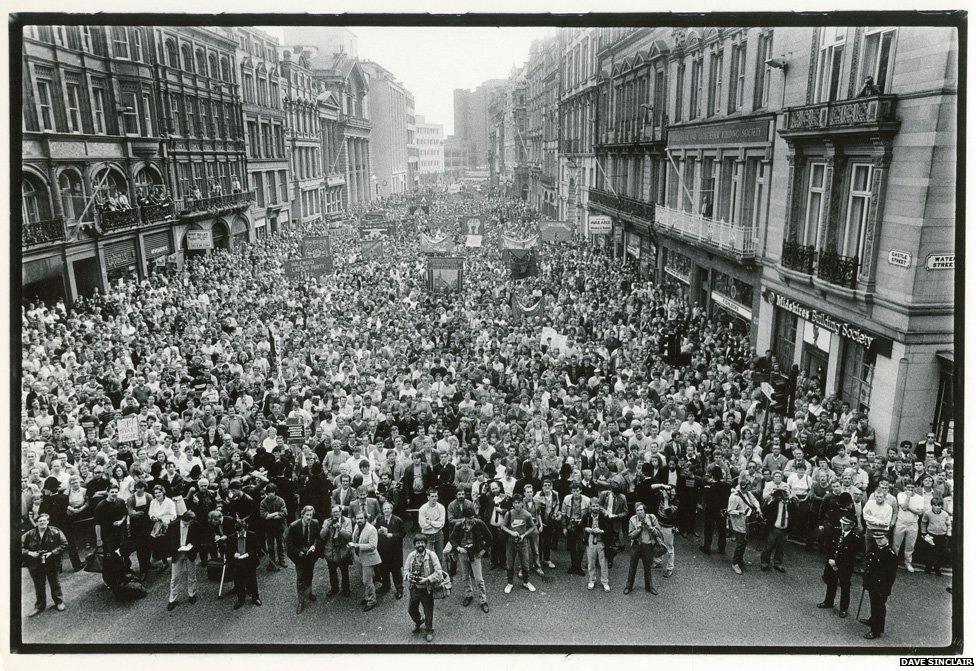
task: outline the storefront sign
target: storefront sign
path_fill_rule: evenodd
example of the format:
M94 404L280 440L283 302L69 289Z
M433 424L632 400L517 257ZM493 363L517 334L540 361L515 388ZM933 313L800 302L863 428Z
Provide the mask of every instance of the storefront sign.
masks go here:
M893 265L907 268L911 266L912 257L910 253L897 250L889 250L888 261L891 265Z
M770 119L760 119L749 121L739 121L702 125L691 127L671 127L668 131L668 146L715 145L751 143L764 143L769 142Z
M213 245L212 232L209 230L195 230L186 232L186 246L188 250L207 250L212 249Z
M853 325L815 309L806 307L783 295L770 291L773 297L773 302L776 307L789 311L814 325L840 335L861 345L866 349L887 357L891 356L892 340L888 338L867 332Z
M161 232L148 235L144 238L144 246L146 259L149 260L168 255L171 251L170 240L168 232Z
M290 278L298 278L304 276L316 277L317 278L332 274L333 270L333 260L331 255L311 258L293 259L285 261L285 274Z
M136 255L135 244L133 240L115 243L104 248L104 262L106 270L112 270L132 265L136 263Z
M926 265L927 269L932 270L955 269L955 254L942 254L940 255L929 255L926 260Z
M597 215L589 217L589 233L595 235L609 235L612 229L612 223L609 216L601 215Z
M711 295L712 301L729 311L742 317L750 321L752 320L752 309L741 305L730 298L716 291L712 291Z

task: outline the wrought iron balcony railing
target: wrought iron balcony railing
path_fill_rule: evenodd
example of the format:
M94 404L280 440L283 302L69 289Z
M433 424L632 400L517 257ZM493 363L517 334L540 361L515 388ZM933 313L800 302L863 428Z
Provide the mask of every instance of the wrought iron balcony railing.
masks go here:
M840 101L834 101L788 108L786 112L786 123L783 133L842 130L858 126L869 126L896 122L895 112L897 100L896 95L879 95Z
M180 216L187 216L214 211L244 207L255 201L256 197L254 190L235 193L218 195L199 199L189 197L177 202L177 211Z
M802 245L796 242L790 240L786 240L783 245L781 262L783 266L795 271L807 274L812 274L816 257L816 251L814 247L809 245Z
M63 218L59 217L40 221L27 221L23 222L22 233L22 246L27 247L54 242L60 242L65 240L65 230Z
M821 279L836 285L852 289L856 287L859 264L858 256L843 256L831 250L820 251L817 267L817 276Z
M126 228L139 225L142 221L140 217L139 208L131 208L126 210L118 210L114 211L108 210L95 213L97 220L102 231L107 232Z
M605 190L589 188L589 203L594 204L629 214L651 223L655 222L655 204L624 196L615 195Z

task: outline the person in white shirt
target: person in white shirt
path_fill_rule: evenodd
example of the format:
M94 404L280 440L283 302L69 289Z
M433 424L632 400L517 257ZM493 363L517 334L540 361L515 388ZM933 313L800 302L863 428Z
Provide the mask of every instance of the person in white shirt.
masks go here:
M701 424L695 420L694 414L688 411L685 421L683 421L679 427L678 432L682 434L694 433L696 437L701 435L703 428Z
M903 544L904 546L904 560L906 569L910 572L914 572L912 561L914 548L918 534L919 519L925 510L924 498L915 492L915 485L910 480L905 482L904 491L897 495L897 507L892 549L897 556Z
M875 546L874 533L880 531L887 533L890 527L894 513L894 508L887 500L887 487L879 485L870 499L864 502L861 514L866 526L865 541L866 552L870 552Z
M428 540L428 545L440 558L445 543L442 531L446 522L446 508L438 502L438 494L436 489L432 488L428 492L428 502L422 505L418 511L418 521L420 530Z

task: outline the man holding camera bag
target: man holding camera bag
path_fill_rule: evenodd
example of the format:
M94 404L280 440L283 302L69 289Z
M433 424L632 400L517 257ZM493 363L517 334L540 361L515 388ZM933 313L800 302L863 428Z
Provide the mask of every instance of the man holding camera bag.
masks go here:
M434 635L433 624L434 598L433 592L435 585L440 582L442 571L439 559L435 553L427 549L427 536L421 533L414 537L414 550L408 556L404 565L404 577L410 586L410 595L408 612L415 625L413 633L418 633L426 627L426 641L431 642ZM420 609L422 605L425 616L421 617Z
M652 568L654 557L654 549L658 545L664 546L661 530L657 520L653 514L648 514L643 503L637 503L635 507L636 514L630 519L628 535L632 544L628 573L627 584L624 590L624 594L632 593L639 561L643 563L645 590L654 595L659 594L653 585Z
M749 536L756 527L761 527L763 523L763 517L759 503L755 496L749 489L749 477L747 473L742 473L739 477L738 485L732 491L729 498L727 512L730 529L735 537L735 548L732 563L732 568L735 573L741 575L743 570L745 552Z

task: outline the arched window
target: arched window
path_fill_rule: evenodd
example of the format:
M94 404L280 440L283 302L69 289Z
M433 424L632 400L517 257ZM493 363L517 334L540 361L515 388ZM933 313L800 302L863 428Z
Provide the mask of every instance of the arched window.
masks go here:
M166 40L166 52L167 64L171 67L177 69L179 68L179 54L177 45L175 40L171 38Z
M103 202L107 200L111 197L116 197L120 195L125 195L128 199L128 184L126 179L122 173L116 168L112 167L103 167L94 174L92 181L93 191L96 195L96 202Z
M209 54L209 77L216 79L220 77L220 71L217 56L214 54Z
M199 48L196 51L196 70L197 74L205 76L207 75L207 70L206 57L203 49Z
M52 218L49 195L46 185L37 177L29 173L24 173L22 184L22 212L25 224L48 220Z
M222 56L220 60L220 72L222 81L230 82L232 81L230 63L229 65L229 60L226 56Z
M66 220L71 221L79 220L84 212L84 220L89 221L93 219L93 209L89 208L86 213L85 208L85 199L82 180L79 174L73 170L64 170L60 175L58 180L62 203L63 212Z
M183 69L190 73L194 72L192 49L188 44L184 44L181 48L181 52L183 63Z
M153 166L144 166L137 172L135 181L137 189L148 189L152 187L162 185L162 179L158 170Z

